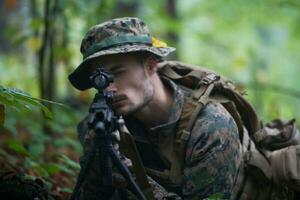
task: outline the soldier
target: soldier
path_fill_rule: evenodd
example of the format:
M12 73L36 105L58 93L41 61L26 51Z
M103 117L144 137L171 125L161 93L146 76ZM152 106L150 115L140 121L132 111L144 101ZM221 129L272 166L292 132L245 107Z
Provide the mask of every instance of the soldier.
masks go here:
M95 69L99 66L103 67L114 76L114 82L106 89L114 92L113 106L117 114L123 116L129 132L133 135L140 155L154 190L155 199L173 199L177 198L188 199L205 199L217 193L221 199L229 199L232 193L241 160L241 146L239 140L238 128L233 118L221 104L212 102L208 103L197 116L185 146L184 155L178 155L175 140L184 106L191 95L191 90L179 86L169 79L161 77L158 72L158 67L163 58L176 49L169 47L163 42L151 36L145 23L141 19L130 17L124 17L110 20L92 27L87 33L82 42L80 50L83 56L83 61L69 77L73 86L80 90L85 90L91 87L88 78ZM80 199L108 199L117 197L114 190L109 192L101 190L96 171L89 173L81 189ZM82 144L88 145L89 136L84 121L79 126L79 134ZM180 160L184 161L181 166ZM80 162L84 162L84 157Z

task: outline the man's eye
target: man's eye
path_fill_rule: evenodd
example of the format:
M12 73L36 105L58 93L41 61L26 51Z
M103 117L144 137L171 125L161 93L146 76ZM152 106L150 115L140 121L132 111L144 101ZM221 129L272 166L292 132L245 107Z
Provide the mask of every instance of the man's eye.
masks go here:
M115 75L117 75L123 73L123 71L117 71L112 73Z

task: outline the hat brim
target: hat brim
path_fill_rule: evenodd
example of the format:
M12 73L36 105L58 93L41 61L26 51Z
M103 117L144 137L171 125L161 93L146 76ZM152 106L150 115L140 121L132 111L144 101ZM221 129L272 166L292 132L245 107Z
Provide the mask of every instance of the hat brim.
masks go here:
M145 45L138 44L134 45L128 45L130 44L127 45L119 46L96 52L93 54L84 59L82 63L68 76L68 78L72 85L77 89L82 91L88 89L92 87L92 85L89 80L91 73L88 69L87 65L89 61L95 58L98 58L105 55L109 55L123 53L127 53L141 51L147 51L157 55L161 57L165 57L166 56L173 51L175 51L175 48L171 47L162 47L158 48Z

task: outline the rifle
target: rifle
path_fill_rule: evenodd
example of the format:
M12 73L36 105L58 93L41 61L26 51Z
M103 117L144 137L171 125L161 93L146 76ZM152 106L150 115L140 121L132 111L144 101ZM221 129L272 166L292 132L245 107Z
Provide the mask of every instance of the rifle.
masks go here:
M112 143L113 139L112 132L119 130L119 132L124 124L124 120L120 116L116 116L112 107L112 102L114 93L111 91L104 91L113 81L113 76L100 67L95 70L95 72L90 76L90 80L93 86L97 91L94 98L93 102L90 107L89 112L88 126L90 130L92 129L95 133L94 141L91 149L87 153L87 160L83 165L77 178L77 182L70 198L70 200L75 200L80 190L82 184L90 167L94 157L99 156L101 164L100 168L102 173L101 181L101 185L106 188L113 188L112 165L115 165L128 182L130 188L137 198L142 200L146 199L140 188L136 183L131 173L126 165L121 160L121 155L117 152Z

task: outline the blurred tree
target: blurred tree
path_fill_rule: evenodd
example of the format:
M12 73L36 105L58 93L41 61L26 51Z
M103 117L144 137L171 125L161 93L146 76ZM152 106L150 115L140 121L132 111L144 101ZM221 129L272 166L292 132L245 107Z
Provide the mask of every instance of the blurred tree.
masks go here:
M7 39L5 35L9 33L7 31L11 32L18 31L18 28L16 27L13 28L17 30L13 30L10 24L12 20L14 14L17 14L21 10L24 5L24 2L22 2L14 0L3 0L1 1L0 2L0 27L1 25L0 34L0 51L5 52L11 52L13 49L15 53L16 51L20 50L20 46L15 46L17 47L12 48L12 41L8 40Z
M170 20L174 21L178 21L179 19L177 11L177 7L176 0L167 0L166 3L166 9L167 15L170 19ZM169 39L172 43L173 44L178 44L179 36L177 31L170 29L167 33L168 41ZM172 59L178 59L178 56L176 50L172 55Z
M56 0L54 1L46 0L44 7L45 11L44 12L44 27L42 39L42 43L41 47L39 51L39 60L38 73L40 89L40 94L41 98L46 99L53 100L53 98L55 87L55 66L57 65L57 61L55 61L54 54L54 42L57 41L53 38L56 36L55 23L57 12L58 1Z

